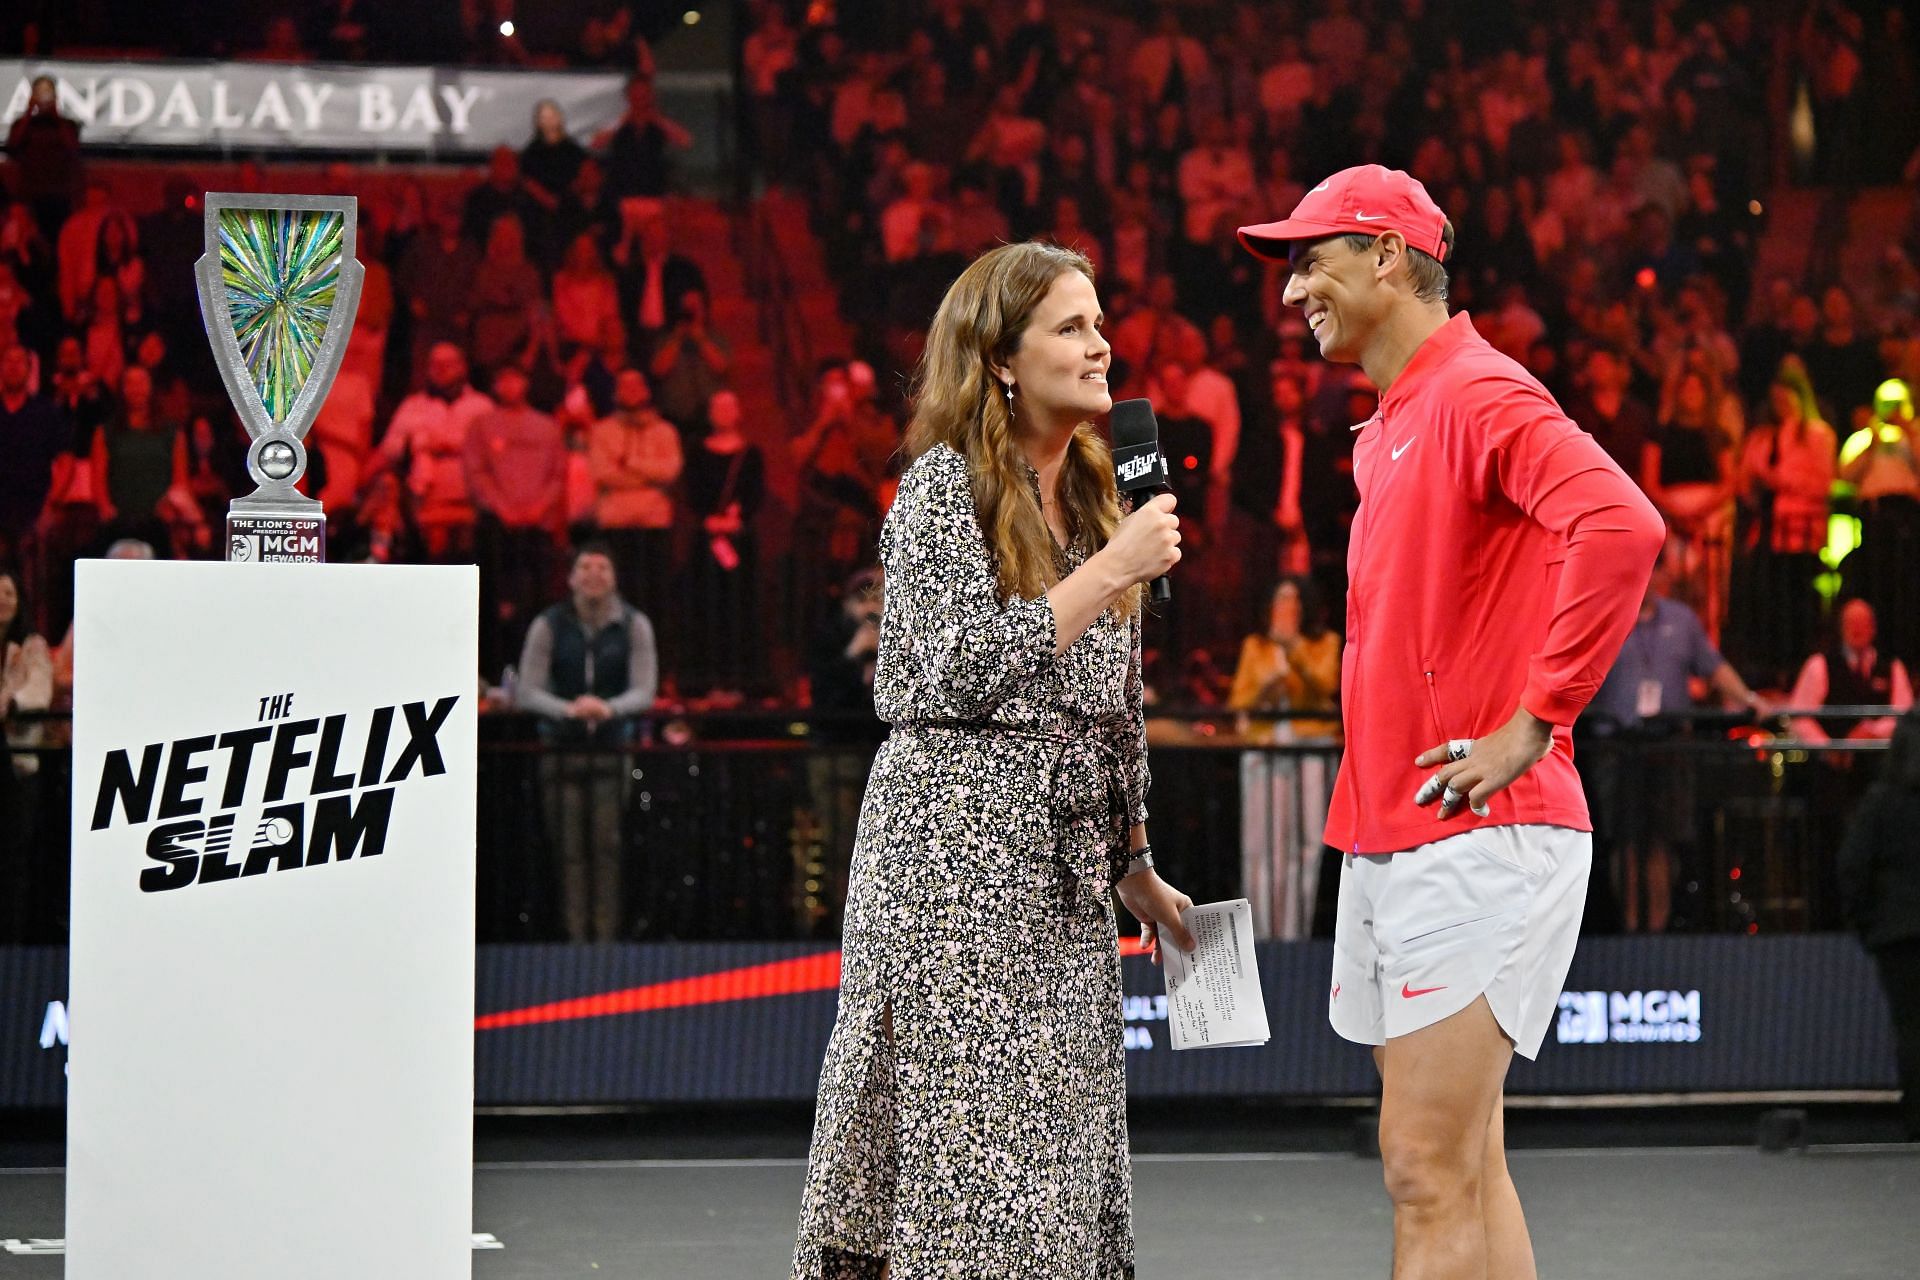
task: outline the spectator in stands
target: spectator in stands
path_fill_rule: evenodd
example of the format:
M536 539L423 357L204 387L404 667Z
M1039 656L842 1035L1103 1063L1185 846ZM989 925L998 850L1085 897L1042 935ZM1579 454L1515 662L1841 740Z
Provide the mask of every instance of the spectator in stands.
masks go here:
M528 404L529 376L519 365L500 365L493 379L494 407L473 419L463 450L466 479L478 517L477 550L482 573L482 668L491 673L507 655L502 637L518 632L523 619L555 590L554 551L564 531L564 507L568 456L563 432L551 417Z
M1197 130L1198 142L1180 157L1178 165L1178 190L1185 209L1183 230L1187 240L1195 246L1209 246L1217 240L1224 224L1237 218L1256 192L1256 179L1250 154L1234 142L1230 124L1225 118L1214 116L1203 119Z
M1828 706L1890 707L1897 713L1905 713L1913 706L1913 691L1908 669L1903 660L1876 647L1878 627L1875 609L1863 599L1849 599L1839 610L1839 644L1806 658L1788 700L1797 710ZM1838 717L1797 717L1793 724L1800 739L1823 744L1835 738L1854 740L1888 739L1894 733L1895 721L1892 716L1861 719ZM1852 757L1839 756L1835 762Z
M1920 843L1914 836L1920 829L1920 714L1903 715L1893 734L1877 783L1854 811L1838 853L1838 876L1844 915L1874 959L1892 1017L1902 1120L1908 1141L1920 1142Z
M442 342L428 352L426 388L405 398L398 406L373 461L371 472L404 470L414 518L429 559L437 564L468 561L472 554L475 516L465 475L465 450L472 423L493 407L489 398L469 385L466 355L458 345Z
M222 412L218 427L213 417L203 413L192 416L183 435L187 456L186 490L199 510L199 520L191 522L210 536L213 530L223 528L230 500L253 490L254 485L246 470L245 462L249 441L244 429ZM311 433L304 442L308 448L309 469L303 487L313 497L327 490L326 480L313 474L316 461L323 471L327 466L325 451L316 448Z
M471 316L471 285L479 270L480 249L460 234L460 221L448 207L435 210L429 226L414 235L400 257L394 281L408 308L411 321L412 348L409 363L417 386L426 378L433 349L443 344L462 345L468 338Z
M1180 13L1172 6L1160 8L1156 14L1154 31L1135 45L1127 67L1142 100L1149 104L1186 101L1191 92L1208 84L1214 73L1203 43L1183 30Z
M559 357L568 361L577 351L600 344L609 325L624 343L619 295L614 276L604 267L597 237L590 231L579 231L568 247L564 265L554 273L552 285L552 307Z
M639 370L622 370L615 380L613 414L594 424L590 434L590 461L597 492L595 523L611 549L622 573L622 594L638 608L661 617L673 579L673 530L675 523L675 487L685 464L679 431L656 410L649 382Z
M1282 361L1269 362L1266 394L1252 397L1247 433L1236 459L1229 496L1252 528L1246 560L1250 575L1300 576L1309 572L1310 556L1301 508L1302 465L1305 442L1305 396L1300 381Z
M948 223L949 247L953 252L970 258L997 244L1007 242L1011 237L1010 224L980 179L969 177L956 182L955 201Z
M556 749L540 757L549 837L560 863L562 917L569 940L616 941L623 921L621 824L628 764L624 755L589 749L625 745L634 739L633 717L652 707L658 687L658 658L649 617L618 595L614 554L606 544L586 543L575 552L568 580L569 597L547 609L530 625L520 658L517 705L540 716L542 737Z
M204 342L196 281L192 269L178 269L197 260L204 248L204 210L199 188L191 178L176 173L164 181L161 208L139 221L136 241L143 258L155 268L146 274L147 321L159 327L177 351L189 349L191 342ZM367 239L361 239L361 258L371 271L377 258L367 252Z
M0 742L0 757L9 748L38 742L38 732L32 727L13 722L13 713L44 711L52 704L52 655L45 638L34 631L17 572L9 568L0 568L0 723L5 725L4 742ZM11 772L20 776L32 772L32 759L15 759Z
M645 213L630 205L622 208L622 235L612 252L628 334L630 355L641 362L651 357L655 344L672 323L675 303L690 291L706 292L705 278L694 262L674 251L670 228L663 213Z
M1871 420L1847 438L1839 454L1839 477L1852 488L1861 523L1861 543L1843 564L1847 591L1872 602L1888 618L1887 646L1902 655L1920 650L1920 532L1920 421L1916 421L1911 394L1905 382L1890 379L1876 390Z
M19 559L21 543L37 526L50 526L53 514L49 500L53 493L56 463L72 448L72 425L51 399L30 392L31 363L27 349L15 344L0 352L0 456L6 460L0 467L0 564Z
M890 423L859 411L846 366L829 362L817 378L815 411L810 426L789 444L790 461L800 472L800 498L795 517L795 543L812 551L800 564L795 588L802 600L815 601L871 555L879 527L878 489L900 440Z
M519 168L523 178L521 190L530 207L528 214L539 259L550 266L571 243L555 239L561 208L587 156L586 149L568 134L564 111L552 99L543 99L534 107L532 137L519 154Z
M1768 417L1749 432L1743 446L1738 484L1740 520L1731 607L1739 621L1736 631L1747 653L1780 674L1814 643L1822 605L1813 582L1823 569L1817 554L1828 541L1829 496L1836 473L1837 442L1833 430L1822 420L1810 385L1796 360L1783 366L1770 388Z
M568 246L580 234L590 231L602 245L612 243L619 225L618 206L606 195L604 169L590 154L582 163L553 216L553 240L556 245Z
M688 612L686 658L680 665L692 685L706 687L710 696L737 694L762 671L756 571L757 518L765 493L764 463L760 449L740 435L741 408L738 396L730 389L715 390L706 409L707 435L688 454L684 473L687 509L700 531L689 557L687 590L682 595Z
M1260 629L1244 637L1227 700L1227 707L1241 713L1323 711L1330 719L1280 720L1272 728L1281 741L1298 736L1329 736L1339 733L1336 698L1340 681L1341 637L1327 626L1325 605L1311 579L1290 575L1282 578L1268 597Z
M70 621L62 643L54 649L52 656L54 684L57 698L69 706L74 683L75 631ZM106 550L104 558L110 560L132 560L149 561L157 558L153 545L139 538L121 538L114 541Z
M881 245L887 263L896 263L946 250L949 242L950 215L944 202L936 198L936 173L932 166L923 162L913 162L903 170L904 189L900 196L886 206L880 218Z
M1699 610L1710 636L1717 635L1724 616L1732 540L1734 467L1732 443L1720 426L1722 391L1716 379L1697 368L1688 368L1675 379L1662 407L1661 422L1644 447L1640 483L1669 524L1669 541L1666 557L1686 600Z
M648 367L661 414L692 436L704 431L706 413L712 396L726 386L732 356L726 340L712 330L708 316L708 299L703 290L688 290L675 301L673 326L660 338Z
M486 180L466 195L460 219L460 234L477 248L488 244L496 223L503 217L523 218L530 203L525 192L518 153L504 144L494 148L490 155Z
M1075 250L1087 258L1094 266L1097 273L1103 272L1109 260L1098 234L1084 222L1079 200L1072 196L1062 194L1052 202L1052 225L1044 233L1041 238Z
M1658 716L1682 713L1694 707L1691 680L1703 681L1724 708L1767 715L1772 705L1754 693L1713 645L1695 610L1672 598L1673 578L1669 565L1661 564L1653 572L1638 617L1588 714L1593 726L1616 730L1637 730Z
M1595 438L1612 459L1630 476L1641 472L1645 448L1655 429L1652 411L1629 393L1632 371L1616 351L1603 345L1593 347L1586 360L1582 390L1568 403L1568 416Z
M28 343L28 334L34 329L33 314L35 301L6 264L0 262L0 349Z
M13 939L25 936L26 915L34 898L32 887L39 820L39 757L31 750L41 743L44 725L23 716L47 710L52 701L52 661L46 640L33 631L17 572L0 567L0 930Z
M26 313L19 318L21 340L38 352L48 349L54 336L61 331L65 318L58 306L56 268L49 240L35 221L28 203L21 201L0 206L0 266L9 271L30 301Z
M119 287L114 276L96 276L91 285L88 301L79 308L74 317L74 328L82 338L88 369L105 385L118 385L127 366L127 337L122 320L122 305Z
M693 145L693 136L688 130L659 111L652 77L637 74L629 80L626 89L627 110L618 124L594 140L596 148L604 151L608 194L616 201L658 202L667 193L670 177L669 150L685 150Z
M1872 402L1876 387L1884 376L1875 341L1858 329L1856 308L1851 291L1838 283L1829 285L1822 294L1820 304L1820 327L1816 341L1799 351L1816 392L1828 406L1830 422L1852 424L1855 410Z
M81 206L73 212L55 232L48 232L55 240L59 295L62 313L72 322L76 322L90 300L97 267L98 235L101 224L111 207L108 190L103 183L92 182L87 185Z
M138 251L137 230L131 217L121 210L111 210L103 218L99 229L95 278L109 276L113 278L119 289L121 323L126 330L138 330L144 319L144 292L146 285L146 267Z
M484 256L468 286L471 308L469 348L473 360L482 370L490 371L507 362L532 363L545 292L538 268L527 256L522 222L517 216L502 216L491 225Z
M186 452L181 423L163 419L154 400L151 376L137 364L122 373L117 409L95 434L91 453L92 473L97 483L95 497L101 524L159 546L171 545L166 526L185 513L177 510L172 498L186 489Z
M1662 757L1647 765L1635 748L1604 747L1582 753L1582 774L1595 805L1603 843L1595 855L1602 871L1594 888L1604 919L1615 916L1614 896L1628 931L1665 932L1670 926L1699 924L1703 870L1699 863L1699 829L1691 802L1694 776L1684 758ZM1772 706L1753 692L1712 643L1693 608L1671 598L1673 574L1664 563L1655 567L1633 629L1580 726L1582 737L1606 740L1622 734L1661 735L1682 729L1659 719L1683 715L1693 708L1692 682L1702 681L1724 707L1766 716Z
M1199 329L1177 311L1177 286L1172 276L1164 274L1152 278L1144 306L1113 327L1111 340L1116 358L1136 370L1158 369L1168 361L1193 362L1205 351L1205 340Z
M839 590L839 608L825 615L813 633L808 666L811 706L820 719L815 734L828 742L871 741L885 734L874 708L873 691L879 633L885 604L884 575L879 566L867 566L853 572Z
M391 471L382 471L373 476L356 506L344 521L338 542L342 563L403 564L419 563L425 557L425 546L413 521L399 476Z
M780 3L756 5L758 21L742 43L741 61L756 159L764 170L780 174L788 173L791 162L792 117L782 101L782 90L796 71L799 61L799 35Z
M6 148L15 175L14 196L28 204L44 235L50 239L57 236L79 194L82 174L80 125L60 112L56 81L49 75L34 77L25 109L9 126Z

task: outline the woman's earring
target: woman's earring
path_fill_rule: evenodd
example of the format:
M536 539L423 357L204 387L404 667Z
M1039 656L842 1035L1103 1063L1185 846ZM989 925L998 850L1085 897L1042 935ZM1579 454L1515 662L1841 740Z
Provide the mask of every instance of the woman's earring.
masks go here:
M1013 383L1006 383L1004 388L1007 401L1009 414L1011 415L1013 411L1013 407L1015 390Z

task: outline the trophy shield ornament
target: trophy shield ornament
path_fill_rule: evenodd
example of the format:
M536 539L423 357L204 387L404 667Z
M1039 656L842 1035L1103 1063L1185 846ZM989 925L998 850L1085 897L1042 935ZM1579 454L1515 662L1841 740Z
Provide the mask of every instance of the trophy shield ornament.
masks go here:
M364 270L356 258L357 198L207 193L205 209L205 251L196 268L203 321L227 392L250 438L246 469L257 486L252 494L232 500L228 516L227 558L233 562L319 562L325 559L325 521L321 503L296 490L308 463L303 441L339 369L357 310Z

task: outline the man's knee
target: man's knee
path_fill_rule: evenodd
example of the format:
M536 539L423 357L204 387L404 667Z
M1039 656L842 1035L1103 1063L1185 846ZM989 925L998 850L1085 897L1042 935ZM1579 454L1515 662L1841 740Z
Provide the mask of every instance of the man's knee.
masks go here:
M1385 1187L1396 1207L1444 1212L1451 1206L1470 1204L1478 1197L1485 1171L1480 1144L1462 1141L1459 1136L1414 1123L1383 1125L1380 1135Z

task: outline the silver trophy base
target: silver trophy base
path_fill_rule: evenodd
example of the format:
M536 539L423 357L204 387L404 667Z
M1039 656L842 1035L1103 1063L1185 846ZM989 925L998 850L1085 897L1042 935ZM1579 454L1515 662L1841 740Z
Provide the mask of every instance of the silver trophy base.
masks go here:
M230 508L227 520L227 561L232 562L282 563L325 563L325 520L318 502L307 509L248 509L235 502Z

